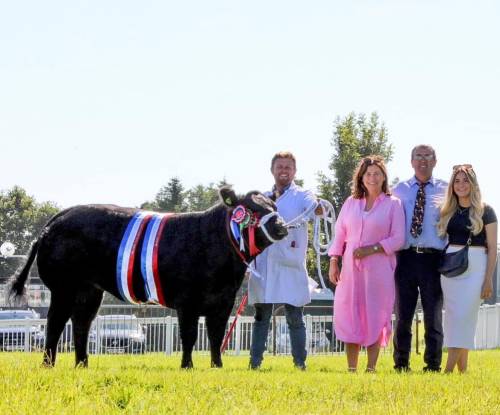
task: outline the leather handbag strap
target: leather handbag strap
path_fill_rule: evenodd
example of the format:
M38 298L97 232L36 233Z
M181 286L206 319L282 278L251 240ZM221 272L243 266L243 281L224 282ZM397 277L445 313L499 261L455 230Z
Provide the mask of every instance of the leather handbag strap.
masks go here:
M472 239L472 234L473 236L472 229L469 234L468 241L467 239L466 245L467 247L471 245ZM450 243L448 243L444 249L443 252L446 252L447 248L449 247Z
M473 235L472 230L471 230L469 234L469 235L466 245L469 246L471 245L472 235Z

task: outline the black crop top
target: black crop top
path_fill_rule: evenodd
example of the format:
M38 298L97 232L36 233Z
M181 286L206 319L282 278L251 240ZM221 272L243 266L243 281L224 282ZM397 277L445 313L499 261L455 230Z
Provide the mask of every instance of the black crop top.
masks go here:
M469 217L469 208L465 208L459 207L453 216L451 217L447 227L447 231L450 244L459 245L466 245L470 232L469 228L471 224ZM484 226L491 223L497 222L497 218L495 212L490 206L485 204L484 207L484 212L482 218L484 227L478 235L472 235L471 246L486 246L486 234Z

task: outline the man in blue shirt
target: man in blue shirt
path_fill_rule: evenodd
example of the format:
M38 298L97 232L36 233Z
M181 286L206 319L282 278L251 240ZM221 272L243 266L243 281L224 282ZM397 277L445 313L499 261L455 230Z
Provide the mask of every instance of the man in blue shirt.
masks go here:
M443 333L442 322L442 293L440 283L440 275L437 270L446 241L438 237L436 225L439 219L439 210L445 194L447 183L431 176L437 161L435 151L430 145L417 145L411 152L411 163L415 173L414 177L397 185L393 190L393 194L401 199L404 207L406 219L406 244L398 254L398 262L395 273L396 289L396 326L394 334L394 368L398 371L409 371L412 332L411 328L419 293L421 300L424 317L425 337L425 348L424 359L426 366L423 371L440 371L442 356Z

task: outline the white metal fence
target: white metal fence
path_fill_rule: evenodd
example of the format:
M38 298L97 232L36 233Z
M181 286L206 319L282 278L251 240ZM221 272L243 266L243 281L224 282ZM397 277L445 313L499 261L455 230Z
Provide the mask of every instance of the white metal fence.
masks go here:
M170 316L131 317L131 313L117 315L116 311L113 316L101 316L98 323L94 323L89 340L89 349L91 353L134 353L157 352L169 354L182 351L177 318ZM0 320L0 351L38 351L44 347L46 319L10 320ZM331 316L315 316L305 315L308 354L340 353L344 351L343 343L335 339ZM495 305L483 305L480 310L476 334L476 349L488 349L500 347L500 302ZM248 353L252 338L253 317L239 317L226 352L232 354ZM277 354L288 354L291 350L285 316L273 317L268 343L268 351ZM198 339L195 346L195 351L206 352L210 349L204 318L200 318L198 329ZM73 351L73 338L71 322L68 322L59 342L59 351ZM422 327L421 316L415 322ZM229 328L233 320L232 316L226 328ZM420 333L420 343L423 347L423 337Z
M493 305L485 305L481 306L478 318L478 324L476 329L475 342L475 349L491 349L500 347L500 303Z

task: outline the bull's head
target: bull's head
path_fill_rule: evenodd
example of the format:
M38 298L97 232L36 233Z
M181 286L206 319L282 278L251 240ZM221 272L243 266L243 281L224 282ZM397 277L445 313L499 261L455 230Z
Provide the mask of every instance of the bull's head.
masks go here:
M223 187L218 191L222 201L231 214L229 225L233 236L237 241L246 258L254 257L256 255L272 243L282 239L288 234L284 221L277 212L276 204L270 199L258 191L252 191L246 194L244 197L238 198L231 187Z

